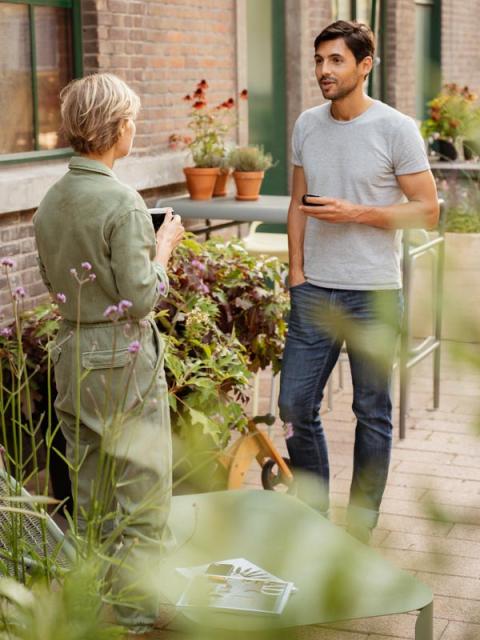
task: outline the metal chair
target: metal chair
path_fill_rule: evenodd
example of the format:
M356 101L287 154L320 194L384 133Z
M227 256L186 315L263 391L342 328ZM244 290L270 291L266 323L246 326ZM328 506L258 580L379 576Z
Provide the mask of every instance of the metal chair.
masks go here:
M68 569L73 563L75 554L73 548L67 541L63 533L51 517L44 510L40 510L35 499L6 472L0 459L0 571L13 576L20 576L27 570L33 570L47 561L53 572L59 569ZM15 548L16 543L20 546Z
M405 303L399 360L400 384L399 431L400 440L406 437L406 420L408 411L410 383L410 373L414 366L433 353L433 409L439 408L440 398L440 376L442 321L444 266L445 260L445 202L440 199L440 219L437 237L430 239L426 231L416 232L417 243L414 239L414 232L405 229L403 244L403 260L402 264L404 297ZM432 335L428 336L417 346L413 346L411 333L412 281L415 264L418 258L427 253L431 255L433 260L432 273L433 277L432 288L432 298L433 330ZM419 233L423 236L424 243L418 241Z

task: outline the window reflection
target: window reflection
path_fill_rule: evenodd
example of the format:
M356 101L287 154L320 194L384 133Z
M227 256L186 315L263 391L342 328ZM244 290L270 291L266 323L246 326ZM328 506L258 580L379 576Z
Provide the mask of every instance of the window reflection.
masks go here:
M0 4L0 110L2 122L0 129L0 154L30 151L34 149L33 111L31 68L29 21L28 6L21 5Z
M59 132L61 122L59 93L72 77L72 58L71 29L68 10L51 7L36 7L34 12L35 20L37 80L38 91L39 149L53 149L68 146L65 140L61 136Z

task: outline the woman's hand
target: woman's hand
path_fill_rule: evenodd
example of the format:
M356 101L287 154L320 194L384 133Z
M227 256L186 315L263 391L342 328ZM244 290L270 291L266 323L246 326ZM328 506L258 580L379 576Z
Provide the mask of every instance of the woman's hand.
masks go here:
M164 221L156 233L157 251L155 260L166 267L169 259L174 249L180 242L184 234L184 228L179 215L173 214L173 209L169 208L166 213Z

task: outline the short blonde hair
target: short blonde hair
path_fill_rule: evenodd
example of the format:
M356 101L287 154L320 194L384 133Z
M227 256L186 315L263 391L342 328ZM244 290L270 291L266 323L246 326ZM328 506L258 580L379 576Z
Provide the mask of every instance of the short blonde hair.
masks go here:
M140 107L140 100L137 94L121 79L111 73L97 73L70 82L60 93L62 122L62 131L75 151L82 153L103 153L109 150L117 141L120 135L120 126L126 119L135 119Z

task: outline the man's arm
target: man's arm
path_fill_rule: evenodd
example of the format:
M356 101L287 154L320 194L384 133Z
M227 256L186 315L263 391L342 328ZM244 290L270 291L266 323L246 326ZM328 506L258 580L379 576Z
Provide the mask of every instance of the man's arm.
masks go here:
M311 201L324 205L320 207L300 206L299 209L305 214L327 222L364 224L385 229L412 228L420 228L433 229L437 224L439 216L439 208L436 187L432 173L429 171L397 176L398 183L409 202L396 205L384 206L368 206L352 203L345 200L326 198L318 198Z
M294 165L293 171L292 190L291 199L288 212L288 235L289 257L289 286L294 286L300 284L305 281L303 269L304 251L304 238L306 219L300 208L302 197L306 192L306 182L303 167Z

